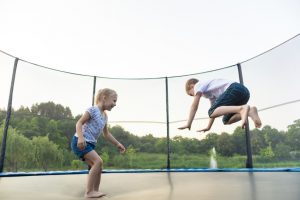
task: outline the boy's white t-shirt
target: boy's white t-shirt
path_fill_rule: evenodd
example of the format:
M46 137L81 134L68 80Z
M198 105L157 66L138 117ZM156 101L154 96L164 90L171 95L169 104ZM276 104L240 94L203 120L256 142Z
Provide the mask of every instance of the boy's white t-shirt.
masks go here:
M204 97L209 99L212 103L231 85L234 81L223 79L214 79L210 80L206 80L200 81L194 85L194 92L195 96L198 92L201 92Z

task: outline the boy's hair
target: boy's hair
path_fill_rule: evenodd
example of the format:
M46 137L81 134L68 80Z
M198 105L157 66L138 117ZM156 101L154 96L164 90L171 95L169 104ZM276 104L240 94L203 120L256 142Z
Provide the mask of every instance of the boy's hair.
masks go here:
M95 103L98 104L102 96L106 96L117 95L116 91L112 89L107 88L103 88L103 89L98 90L97 94L95 98Z
M189 91L190 90L190 86L191 84L195 84L199 82L199 80L195 78L190 78L192 79L189 79L186 81L185 88L187 95Z

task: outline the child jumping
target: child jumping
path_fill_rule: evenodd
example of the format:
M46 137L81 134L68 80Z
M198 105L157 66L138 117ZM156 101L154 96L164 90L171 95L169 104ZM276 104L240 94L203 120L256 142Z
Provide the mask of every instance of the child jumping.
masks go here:
M94 149L98 139L102 132L107 140L109 141L119 149L120 153L125 153L125 147L113 137L113 136L108 130L107 123L108 119L106 111L111 111L112 108L116 106L117 98L117 94L113 89L104 88L106 89L99 90L95 98L96 106L89 107L77 122L76 125L76 132L73 137L71 146L73 151L79 158L87 163L90 167L87 184L86 188L85 197L91 198L95 198L100 197L106 195L99 191L99 187L101 179L101 175L103 166L103 162L101 158Z
M198 79L193 78L186 81L185 89L187 94L194 97L194 99L190 109L187 125L177 128L181 130L188 128L190 130L192 123L199 105L200 99L202 96L210 100L211 106L209 110L208 109L209 121L207 127L196 131L201 132L201 131L205 132L210 130L214 121L215 117L223 116L223 122L225 125L234 123L240 120L242 128L246 127L248 116L252 119L254 123L256 128L260 128L262 124L255 106L251 107L247 104L250 97L250 94L247 88L241 84L233 81L222 79L215 79L203 81L199 81Z

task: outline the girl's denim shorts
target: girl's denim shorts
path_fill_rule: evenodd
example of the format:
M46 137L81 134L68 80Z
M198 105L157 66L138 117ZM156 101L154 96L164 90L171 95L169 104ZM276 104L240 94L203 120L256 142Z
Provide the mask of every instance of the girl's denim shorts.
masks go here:
M213 113L215 109L221 106L236 106L248 104L247 103L250 97L250 93L248 89L243 85L239 83L232 83L225 91L224 93L217 98L211 107L208 112L209 116ZM232 114L228 114L224 115L222 120L225 125L234 114L233 112Z
M85 159L84 160L84 155L95 149L95 145L91 143L86 142L86 146L85 149L81 150L77 147L78 137L77 137L74 135L72 139L71 146L72 150L75 154L76 155L78 156L80 160L84 161Z

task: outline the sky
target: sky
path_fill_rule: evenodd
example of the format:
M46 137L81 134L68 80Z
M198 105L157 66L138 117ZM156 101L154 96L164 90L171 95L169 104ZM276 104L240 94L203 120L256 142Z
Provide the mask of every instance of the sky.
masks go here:
M255 0L251 1L231 0L222 1L212 0L112 0L108 1L98 0L81 1L73 0L0 0L0 50L25 60L55 69L90 75L114 77L160 77L196 73L231 65L241 62L271 48L300 33L300 0Z
M145 78L177 76L207 71L233 65L251 58L276 46L300 33L300 0L254 0L250 1L236 0L147 0L120 0L116 1L90 0L86 1L72 0L0 0L0 50L27 61L51 68L74 73L104 77L121 78ZM29 106L33 103L45 101L52 98L54 102L70 107L76 114L80 114L90 102L90 91L86 91L91 80L78 80L71 77L63 77L51 72L42 74L36 68L31 71L23 71L22 67L18 67L18 74L14 96L14 105L25 105ZM116 107L116 112L111 112L110 119L165 121L164 79L145 82L139 88L135 82L123 82L113 83L120 91L120 106ZM191 102L190 98L184 96L183 87L184 79L170 82L170 92L171 120L185 119L188 115L188 107ZM255 73L248 82L250 87L254 94L252 100L263 108L299 98L292 92L293 88L285 92L289 98L277 99L275 91L273 91L275 97L271 100L266 98L265 94L274 88L256 86ZM283 116L279 123L274 118L276 111L264 114L266 121L276 124L281 124L280 129L299 117L297 110L290 118ZM263 61L259 64L277 67L277 77L282 80L280 67L274 58L272 62ZM0 78L10 80L5 66L10 64L5 63L0 67L1 71ZM145 132L145 125L130 124L128 129L139 126L139 132ZM294 76L293 66L300 61L296 60L287 70L289 75ZM80 99L75 101L72 95L67 96L66 91L70 94L80 93ZM7 105L7 100L2 98L0 102L1 109ZM132 99L126 97L138 92L142 94ZM9 86L4 89L0 86L1 93L8 94ZM102 80L102 85L113 85L109 80ZM262 78L264 82L270 71L269 67ZM48 83L57 82L62 84L58 88ZM226 77L233 76L231 72L224 72ZM181 124L174 124L172 129L176 130ZM165 125L159 124L157 129L164 129ZM207 116L204 110L198 117ZM28 96L28 88L35 93ZM293 108L289 108L280 112L286 113ZM220 124L221 131L227 130ZM194 131L192 136L198 137ZM155 105L153 109L150 105ZM283 56L288 59L287 55Z

